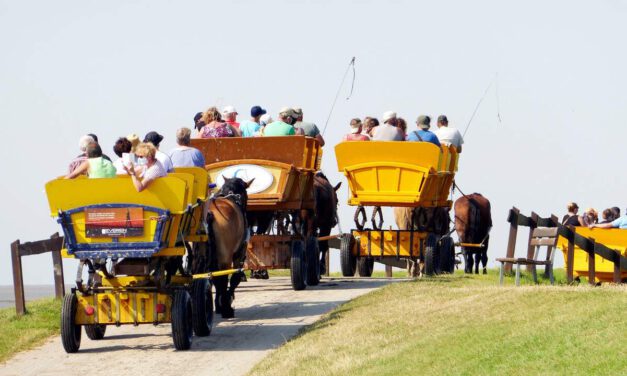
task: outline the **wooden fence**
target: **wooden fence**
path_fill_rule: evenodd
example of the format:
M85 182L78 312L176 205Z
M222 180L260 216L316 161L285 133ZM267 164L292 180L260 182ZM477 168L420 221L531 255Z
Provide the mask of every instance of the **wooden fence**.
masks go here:
M506 256L509 258L514 257L518 226L530 227L529 236L531 241L531 235L534 229L538 227L558 227L558 234L568 240L567 261L565 267L567 275L567 280L570 284L574 278L574 272L573 268L574 260L574 248L577 246L589 255L589 284L595 284L595 254L613 263L614 267L613 282L617 283L621 283L621 270L627 270L627 259L618 252L600 243L596 243L593 239L577 234L573 228L569 226L562 226L554 214L547 218L541 218L534 212L528 217L520 213L519 209L513 207L509 212L507 221L510 223L510 228ZM532 258L534 250L529 240L528 244L527 257ZM505 266L505 272L511 272L512 264ZM528 269L536 266L528 265Z
M21 316L26 312L24 287L23 283L22 258L24 256L40 254L50 252L52 255L53 268L54 272L55 297L59 299L63 298L65 291L62 260L60 252L63 246L63 239L57 232L48 239L38 241L22 243L18 239L11 244L11 252L15 297L16 313Z

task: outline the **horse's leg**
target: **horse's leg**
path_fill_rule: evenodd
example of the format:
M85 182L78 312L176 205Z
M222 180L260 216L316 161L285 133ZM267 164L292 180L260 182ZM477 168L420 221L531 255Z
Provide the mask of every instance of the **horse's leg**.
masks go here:
M465 249L462 250L463 254L465 263L465 273L467 274L472 273L472 268L473 260L472 253Z
M475 254L475 274L479 274L479 265L481 261L481 251L480 251Z
M213 278L213 283L215 287L216 291L215 302L215 312L219 314L223 314L223 310L222 303L223 299L222 297L227 294L227 290L228 276L221 276Z
M483 274L487 274L487 270L486 268L488 259L487 254L487 250L485 249L483 249L481 253L481 260L483 268Z
M324 240L319 243L320 255L320 275L324 275L328 269L329 265L326 265L326 255L329 249L328 241ZM319 236L321 237L330 235L331 230L328 226L320 227L320 231Z

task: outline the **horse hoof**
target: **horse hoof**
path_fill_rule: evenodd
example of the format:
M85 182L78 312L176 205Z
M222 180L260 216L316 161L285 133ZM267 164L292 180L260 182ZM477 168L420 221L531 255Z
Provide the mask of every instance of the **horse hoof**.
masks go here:
M485 269L483 269L483 274L486 275L487 275L487 270Z
M222 313L221 314L222 318L229 319L234 317L234 309L230 308L231 309L224 309Z

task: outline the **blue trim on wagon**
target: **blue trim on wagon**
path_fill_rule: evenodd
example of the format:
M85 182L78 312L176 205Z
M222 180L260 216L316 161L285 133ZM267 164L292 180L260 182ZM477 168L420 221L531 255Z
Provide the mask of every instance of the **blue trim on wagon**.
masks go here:
M68 254L72 254L81 259L90 258L99 258L150 257L161 249L163 243L161 240L166 222L171 219L169 210L149 206L134 204L121 204L107 204L91 205L74 208L66 211L59 211L57 222L61 224L65 239L65 243ZM96 243L77 243L73 225L71 221L71 215L76 213L83 212L87 209L98 208L143 208L144 210L157 213L159 217L152 242L119 242L119 238L111 237L112 241Z

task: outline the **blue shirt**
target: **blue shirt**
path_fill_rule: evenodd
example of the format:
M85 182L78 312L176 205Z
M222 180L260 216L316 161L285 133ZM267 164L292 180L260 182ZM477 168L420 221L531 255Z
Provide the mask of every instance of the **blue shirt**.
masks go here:
M422 130L422 129L417 131L411 132L407 138L407 141L420 141L429 142L434 144L439 147L441 146L439 141L437 137L434 133L427 130ZM419 135L422 140L418 138L417 134Z
M250 120L248 120L241 123L239 128L242 133L242 137L252 137L256 135L259 131L261 126L257 123Z
M205 167L205 160L203 154L197 149L190 147L177 147L170 152L170 156L172 163L174 167Z
M612 222L611 223L613 228L627 229L627 215L617 219Z

